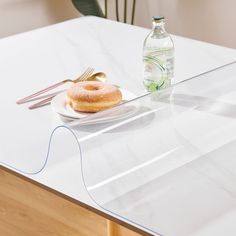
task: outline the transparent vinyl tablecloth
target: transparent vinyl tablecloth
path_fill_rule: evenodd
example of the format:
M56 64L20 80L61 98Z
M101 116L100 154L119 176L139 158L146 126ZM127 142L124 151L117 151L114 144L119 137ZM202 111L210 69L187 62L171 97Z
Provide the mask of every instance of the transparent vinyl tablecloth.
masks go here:
M19 111L18 119L13 119L1 124L0 160L3 165L28 175L37 174L51 166L61 163L71 156L75 155L81 159L82 166L77 166L83 177L84 184L91 198L102 208L145 228L157 235L178 236L200 235L211 224L218 221L222 216L234 213L236 205L235 195L236 189L236 62L232 64L177 84L167 89L144 95L124 104L73 122L56 125L55 121L46 122L46 117L39 114L35 116L30 112L20 120L23 111ZM109 122L104 122L104 117L120 117ZM41 126L44 121L48 124L45 128ZM27 119L36 119L33 123Z

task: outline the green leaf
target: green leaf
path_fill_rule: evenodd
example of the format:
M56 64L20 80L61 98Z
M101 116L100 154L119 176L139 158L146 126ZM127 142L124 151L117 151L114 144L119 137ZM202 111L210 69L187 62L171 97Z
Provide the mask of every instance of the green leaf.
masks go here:
M147 86L147 90L150 92L153 92L157 90L158 89L158 85L155 83L151 83Z
M72 0L73 5L75 6L78 11L84 15L91 15L105 18L105 16L97 0Z

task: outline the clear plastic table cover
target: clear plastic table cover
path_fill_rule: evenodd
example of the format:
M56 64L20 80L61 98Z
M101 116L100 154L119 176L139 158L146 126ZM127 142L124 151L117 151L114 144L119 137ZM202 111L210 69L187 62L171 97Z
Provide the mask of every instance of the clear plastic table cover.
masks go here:
M84 184L89 194L94 201L103 208L151 231L155 234L174 236L198 235L198 231L223 216L235 210L236 176L236 62L218 69L201 75L195 78L181 82L167 89L150 94L146 94L124 104L79 120L56 126L54 121L42 130L36 125L44 122L45 117L34 117L33 113L28 113L28 119L35 119L34 123L29 123L20 119L15 119L10 122L11 126L1 123L1 137L6 142L0 144L1 160L2 164L25 174L37 174L49 165L54 165L75 154L81 159L82 166L78 168L83 176ZM108 117L116 117L109 122L103 122ZM70 142L72 136L75 142Z

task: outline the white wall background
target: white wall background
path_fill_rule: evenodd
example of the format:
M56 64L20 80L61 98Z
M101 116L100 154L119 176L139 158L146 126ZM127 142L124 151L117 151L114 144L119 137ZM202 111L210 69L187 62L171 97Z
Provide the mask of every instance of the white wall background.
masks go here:
M151 17L154 15L164 15L167 20L167 30L171 33L185 36L226 46L236 48L236 0L137 0L135 24L146 27L151 27ZM80 15L69 0L0 0L0 37L4 37L10 35L40 27L58 22L77 17ZM115 0L108 0L109 8L109 18L114 19L115 13ZM123 4L124 0L119 0L120 8L123 9ZM132 0L129 0L129 8L131 8ZM102 5L104 0L99 0ZM120 10L121 15L123 15L122 10Z
M21 32L27 31L36 28L44 26L62 21L80 16L77 11L73 6L70 0L0 0L0 38L3 37Z
M171 33L201 40L234 48L236 48L236 0L136 0L137 4L135 24L147 27L151 27L151 17L154 15L164 15L167 20L167 30ZM110 12L109 18L115 19L115 0L108 0L109 4ZM124 0L118 0L122 9ZM129 0L129 8L131 8L132 0ZM101 4L102 4L104 0L100 0ZM123 15L122 11L120 15Z
M236 48L236 0L158 0L158 12L159 12L167 17L169 23L168 26L169 31L173 33L194 38L201 40L223 45L234 48Z

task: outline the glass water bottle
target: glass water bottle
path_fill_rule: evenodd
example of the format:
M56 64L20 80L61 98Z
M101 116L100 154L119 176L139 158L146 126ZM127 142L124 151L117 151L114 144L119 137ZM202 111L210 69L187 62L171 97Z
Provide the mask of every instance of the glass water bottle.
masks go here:
M171 79L173 78L174 72L174 44L172 39L165 29L165 17L153 17L152 19L153 25L153 29L146 38L144 42L143 53L144 75L144 79L143 83L147 91L152 92L156 90L168 87L171 83Z

